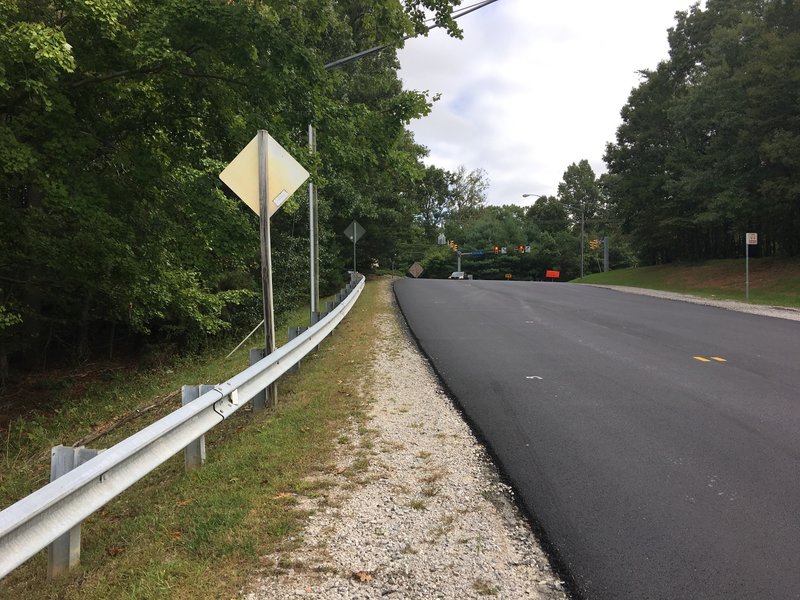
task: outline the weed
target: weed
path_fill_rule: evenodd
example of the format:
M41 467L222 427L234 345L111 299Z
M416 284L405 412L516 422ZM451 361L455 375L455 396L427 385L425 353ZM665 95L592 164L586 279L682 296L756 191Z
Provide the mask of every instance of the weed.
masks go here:
M430 485L435 483L439 481L446 475L447 471L442 468L438 468L431 471L425 476L420 479L422 483Z
M475 579L473 582L473 588L479 595L490 596L496 596L499 592L499 588L493 586L488 582L482 579Z

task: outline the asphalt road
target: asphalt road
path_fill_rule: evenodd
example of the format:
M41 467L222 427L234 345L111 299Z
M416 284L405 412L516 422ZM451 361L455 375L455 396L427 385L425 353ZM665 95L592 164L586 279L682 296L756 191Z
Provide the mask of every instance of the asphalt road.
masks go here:
M470 421L491 448L579 595L587 599L782 599L800 598L800 323L586 286L552 283L418 280L406 279L394 283L397 299L415 336Z

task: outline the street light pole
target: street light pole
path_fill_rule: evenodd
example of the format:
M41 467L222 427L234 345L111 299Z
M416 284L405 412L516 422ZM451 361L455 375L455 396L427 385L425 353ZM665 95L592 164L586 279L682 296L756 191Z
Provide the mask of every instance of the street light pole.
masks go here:
M580 276L582 280L584 276L584 238L585 216L585 200L581 206L581 225L580 252L581 259L580 272Z

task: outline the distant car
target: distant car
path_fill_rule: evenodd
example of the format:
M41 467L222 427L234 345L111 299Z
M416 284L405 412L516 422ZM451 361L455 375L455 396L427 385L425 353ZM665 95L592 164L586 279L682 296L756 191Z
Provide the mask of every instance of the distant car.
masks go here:
M462 280L466 279L466 277L465 272L457 271L451 274L448 278L449 279L457 279Z

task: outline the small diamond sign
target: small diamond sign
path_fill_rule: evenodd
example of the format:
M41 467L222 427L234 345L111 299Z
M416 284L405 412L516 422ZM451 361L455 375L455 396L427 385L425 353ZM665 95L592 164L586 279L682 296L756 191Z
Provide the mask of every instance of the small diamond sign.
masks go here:
M366 231L358 222L354 220L345 230L344 233L349 239L355 243L363 236Z
M408 271L414 278L418 278L423 273L424 269L419 262L415 262L409 267Z

